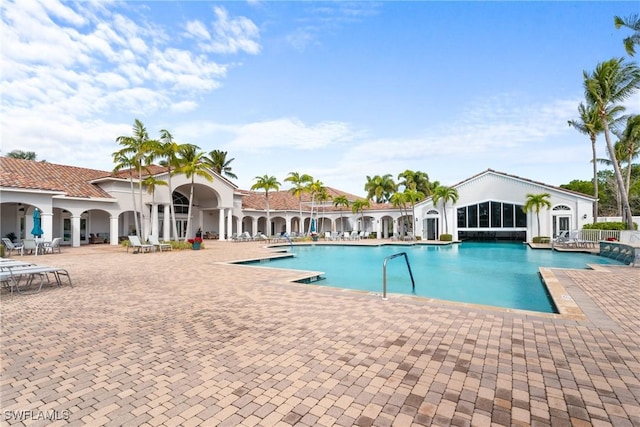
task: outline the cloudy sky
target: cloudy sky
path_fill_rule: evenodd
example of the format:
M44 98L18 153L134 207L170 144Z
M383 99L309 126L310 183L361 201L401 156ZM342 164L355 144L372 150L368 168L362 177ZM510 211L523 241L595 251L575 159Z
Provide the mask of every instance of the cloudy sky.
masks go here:
M397 174L406 169L426 171L431 179L450 185L489 168L556 185L575 179L590 179L590 141L566 124L577 115L577 104L583 99L582 72L593 70L598 62L626 55L621 41L630 31L614 29L613 17L638 13L637 2L325 2L85 1L77 2L5 0L2 7L1 109L2 154L17 149L36 152L39 160L111 171L117 136L130 135L134 119L142 120L152 137L158 137L160 129L169 129L178 142L197 144L205 152L218 149L227 151L240 188L249 189L257 175L275 175L282 183L289 172L308 173L328 185L361 195L367 175ZM626 104L630 112L640 112L640 96ZM600 156L605 157L604 140L600 141Z

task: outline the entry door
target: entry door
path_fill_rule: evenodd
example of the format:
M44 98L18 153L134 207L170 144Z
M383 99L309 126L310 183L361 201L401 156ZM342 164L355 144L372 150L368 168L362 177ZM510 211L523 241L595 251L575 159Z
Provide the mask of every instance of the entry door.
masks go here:
M426 221L426 236L427 240L437 240L438 224L438 218L427 218Z
M553 216L553 229L554 237L559 236L563 231L570 232L570 216Z

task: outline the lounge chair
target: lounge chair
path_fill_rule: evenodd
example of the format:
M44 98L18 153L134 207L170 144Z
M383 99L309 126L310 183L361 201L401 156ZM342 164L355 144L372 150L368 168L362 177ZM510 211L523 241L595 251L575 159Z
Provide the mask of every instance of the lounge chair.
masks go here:
M158 238L154 235L149 235L148 237L149 243L162 252L164 250L172 250L172 245L169 243L161 243Z
M30 287L36 277L40 277L40 285L35 293L40 292L45 282L46 277L48 283L52 283L49 278L49 274L53 275L57 285L62 287L62 281L60 276L66 276L70 286L73 287L69 273L66 269L45 266L41 266L28 263L21 263L10 266L3 266L0 270L0 281L13 293L14 288L19 293L23 293L21 289Z
M10 256L13 251L20 251L22 254L22 244L15 244L8 238L2 238L2 241L5 247L8 251L8 256Z
M128 251L129 247L133 248L133 253L147 252L151 252L154 248L154 246L150 244L142 244L139 238L140 237L133 235L135 236L128 236L129 242L129 246L127 247L127 251Z

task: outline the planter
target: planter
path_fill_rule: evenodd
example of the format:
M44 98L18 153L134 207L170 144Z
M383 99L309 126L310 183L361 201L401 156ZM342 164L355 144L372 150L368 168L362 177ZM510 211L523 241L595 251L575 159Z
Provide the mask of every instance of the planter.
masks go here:
M313 236L312 237L312 241L317 242L319 240L319 236L315 235Z
M193 243L192 245L192 249L195 250L200 250L201 248L201 243Z

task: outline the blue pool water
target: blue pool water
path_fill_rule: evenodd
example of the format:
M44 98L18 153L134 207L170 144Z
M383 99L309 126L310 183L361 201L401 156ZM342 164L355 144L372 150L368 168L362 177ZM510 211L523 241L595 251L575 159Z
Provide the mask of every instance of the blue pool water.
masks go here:
M407 246L393 245L367 247L327 245L294 246L291 251L296 257L273 260L259 265L266 267L321 271L325 279L314 284L382 293L384 257L401 252L407 253L415 281L415 295L446 300L546 312L557 312L539 276L538 267L550 267L584 269L587 264L622 264L615 260L590 254L557 252L549 250L534 250L521 243L480 243L467 242L448 246L420 245ZM411 280L403 256L387 261L387 293L412 294Z

